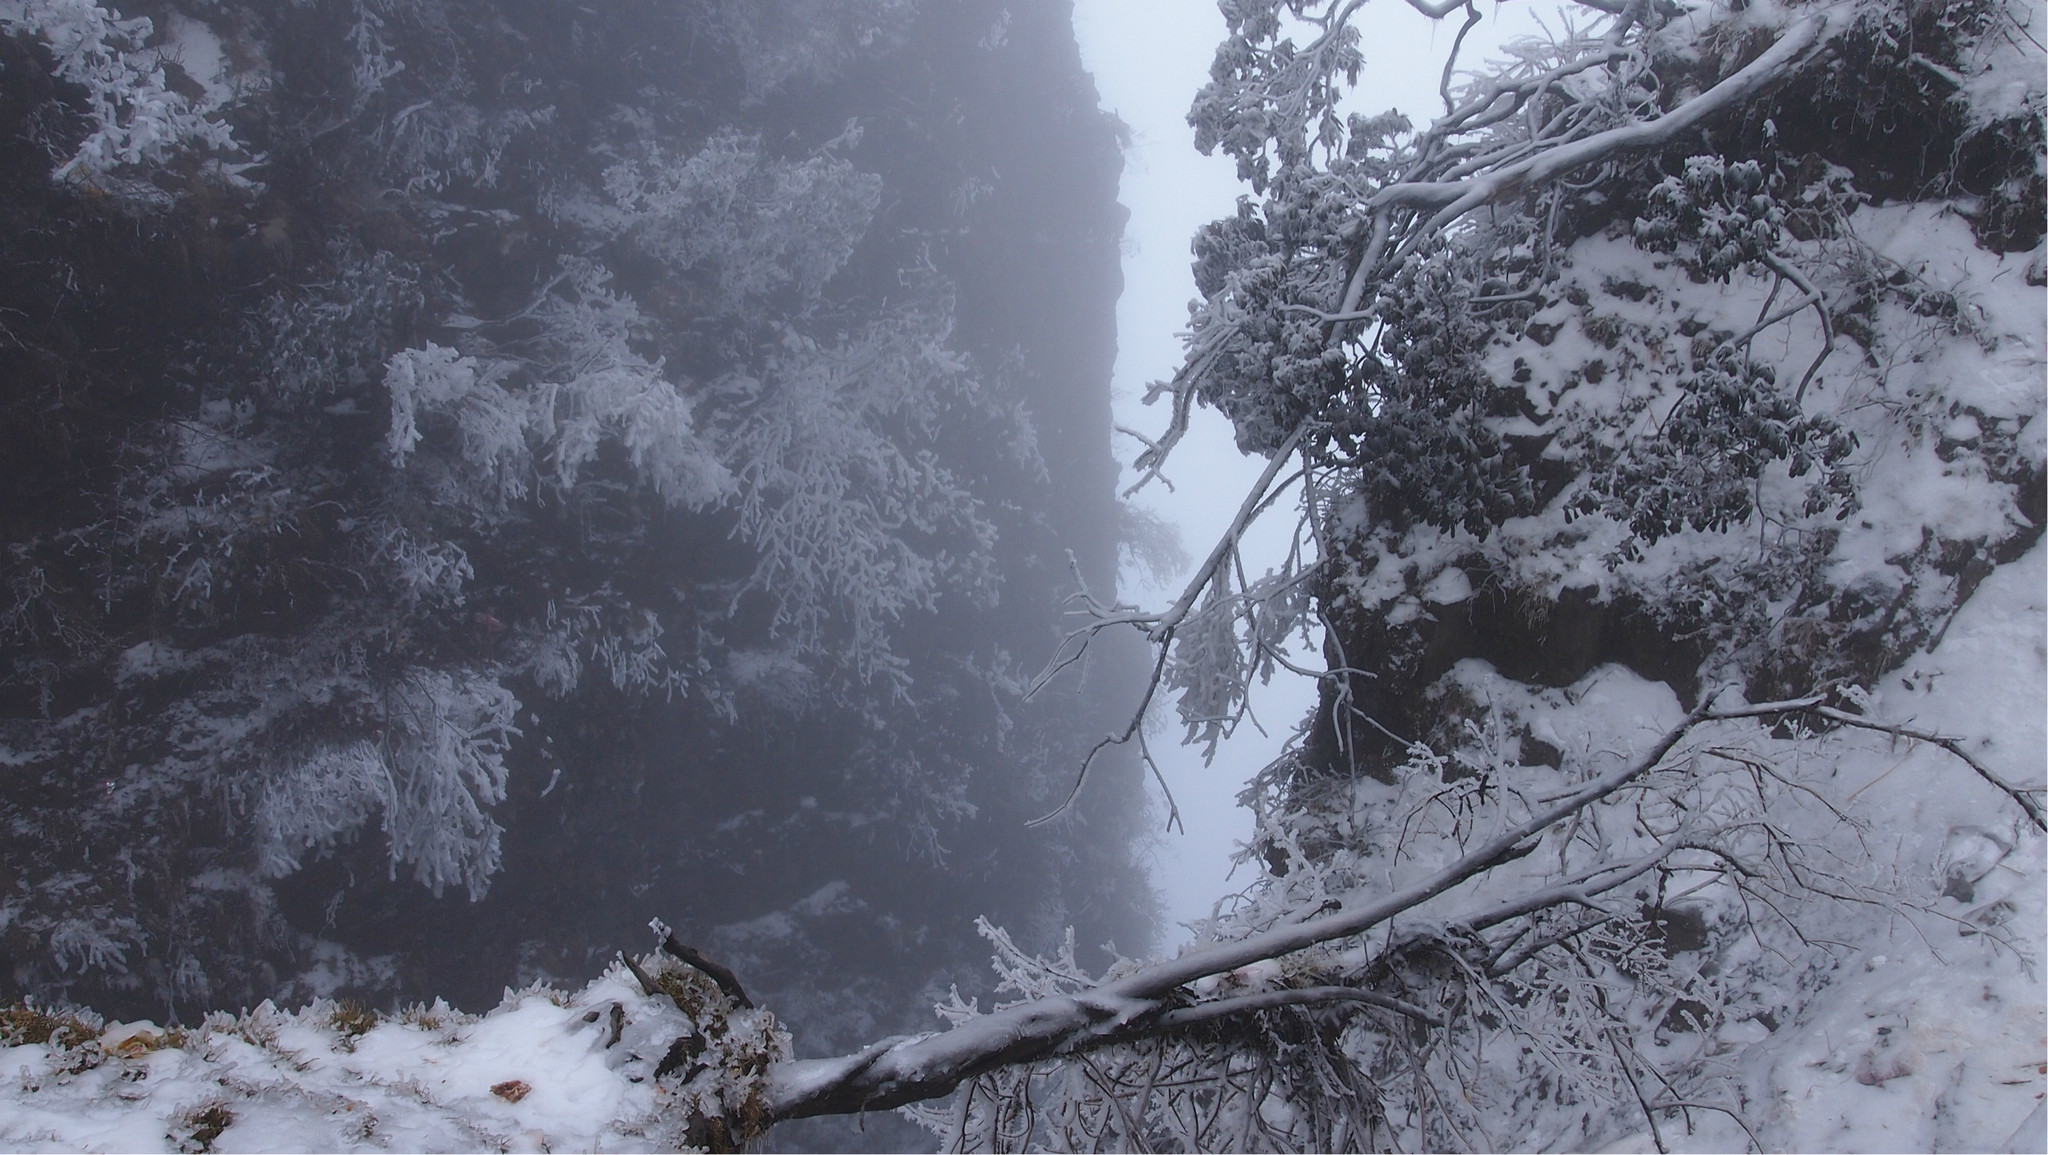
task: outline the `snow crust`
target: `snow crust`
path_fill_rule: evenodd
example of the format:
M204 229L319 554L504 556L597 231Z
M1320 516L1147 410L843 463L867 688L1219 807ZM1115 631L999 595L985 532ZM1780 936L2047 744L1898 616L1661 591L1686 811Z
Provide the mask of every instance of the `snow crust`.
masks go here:
M1843 762L1841 776L1857 784L1851 813L1868 821L1874 857L1894 863L1910 887L1941 896L1929 915L1891 919L1884 936L1865 942L1799 1024L1744 1056L1745 1072L1765 1106L1765 1123L1783 1148L1802 1150L2042 1150L2048 1146L2041 1110L2048 1010L2043 995L2044 840L1954 758L1923 745L1896 749L1885 745ZM1994 573L1963 609L1934 653L1886 679L1878 691L1885 712L1949 734L1969 735L1971 749L2025 785L2037 785L2048 760L2042 705L2048 698L2048 644L2044 644L2044 547L2037 544L2025 558Z
M643 959L664 986L704 999L700 1020L684 1014L667 992L648 997L622 964L574 994L540 986L506 993L502 1004L483 1016L465 1015L439 1002L385 1020L351 1006L320 999L293 1013L265 1003L239 1016L216 1014L195 1031L165 1030L152 1023L105 1023L90 1042L67 1047L51 1042L0 1048L0 1149L12 1151L648 1151L677 1149L693 1108L737 1106L749 1090L731 1077L733 1067L758 1071L787 1053L787 1038L765 1011L732 1011L695 975ZM657 1077L657 1069L678 1049L697 1058Z

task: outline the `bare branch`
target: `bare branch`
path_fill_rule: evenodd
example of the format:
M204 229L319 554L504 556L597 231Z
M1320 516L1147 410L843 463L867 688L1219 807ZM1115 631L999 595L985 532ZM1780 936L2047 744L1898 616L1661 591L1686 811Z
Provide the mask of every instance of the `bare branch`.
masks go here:
M1555 886L1534 891L1518 899L1507 902L1470 920L1467 925L1474 930L1483 930L1532 912L1569 903L1583 906L1603 915L1611 913L1596 904L1594 898L1627 883L1661 864L1675 851L1687 845L1686 836L1682 834L1663 843L1653 853L1635 861L1622 863L1603 863Z
M1362 988L1339 986L1315 986L1261 992L1207 1002L1163 1012L1149 1022L1145 1034L1181 1029L1232 1015L1287 1006L1337 1002L1357 1002L1396 1012L1431 1026L1445 1026L1444 1018L1411 1003Z
M1440 19L1468 4L1469 0L1440 0L1436 3L1429 0L1406 0L1410 7L1432 19ZM1611 14L1620 14L1626 10L1627 5L1619 0L1575 0L1583 6Z
M696 949L680 942L669 928L658 919L653 923L661 939L660 946L664 952L706 975L733 1003L742 1008L751 1009L755 1005L747 995L733 972Z
M1986 767L1962 747L1960 740L1930 732L1913 729L1903 725L1886 723L1830 707L1818 705L1813 708L1813 713L1845 725L1886 733L1936 745L1960 759L1984 780L2005 794L2018 804L2037 828L2048 832L2048 816L2044 816L2042 805L2028 795L2043 792L2041 788L2022 789L2009 783Z
M1802 304L1809 304L1815 309L1823 335L1823 346L1802 377L1794 396L1795 404L1801 401L1808 386L1821 366L1832 352L1834 345L1834 328L1824 297L1820 290L1793 265L1773 253L1767 251L1762 254L1762 261L1780 276L1796 285L1806 295Z
M1163 644L1158 647L1154 667L1141 700L1121 734L1106 735L1092 746L1083 760L1072 788L1059 805L1049 813L1025 823L1025 827L1036 827L1052 821L1070 809L1088 778L1094 761L1105 748L1130 742L1135 734L1140 736L1144 719L1162 681L1162 675L1169 651ZM1178 808L1173 805L1170 792L1167 799L1172 807L1169 822L1178 821ZM1148 750L1144 756L1150 762ZM1155 777L1159 773L1154 764Z
M1717 718L1709 694L1693 712L1659 739L1643 757L1585 785L1573 795L1504 832L1423 881L1362 905L1183 954L1079 994L1044 998L976 1019L951 1031L891 1047L887 1053L785 1063L769 1069L764 1098L770 1117L781 1119L893 1107L949 1093L963 1081L1001 1066L1043 1058L1121 1032L1162 1008L1159 1000L1195 980L1369 930L1528 850L1531 839L1653 770L1696 725ZM1756 708L1742 708L1717 717L1755 717Z
M1446 57L1440 76L1439 91L1447 115L1454 111L1454 104L1449 90L1458 57L1466 37L1482 18L1476 4L1469 0L1465 0L1466 19L1455 35L1452 46Z
M1303 421L1274 453L1260 477L1248 491L1238 512L1175 602L1150 628L1147 637L1157 645L1164 645L1187 616L1222 566L1233 554L1242 535L1255 516L1269 489L1301 442L1308 425Z
M1985 766L1962 747L1960 740L1894 723L1887 723L1825 705L1826 695L1814 695L1804 698L1737 708L1709 715L1713 719L1768 716L1808 711L1841 724L1925 742L1938 746L1960 759L1984 780L2012 799L2038 828L2048 831L2048 815L2044 815L2043 806L2028 795L2045 791L2041 788L2022 789L2008 782Z

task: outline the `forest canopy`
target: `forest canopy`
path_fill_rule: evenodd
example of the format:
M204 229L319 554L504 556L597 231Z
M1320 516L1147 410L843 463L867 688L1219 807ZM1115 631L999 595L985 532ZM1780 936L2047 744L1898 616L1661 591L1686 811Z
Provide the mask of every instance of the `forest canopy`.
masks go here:
M1 996L187 1027L215 1009L339 999L384 1012L438 997L487 1008L505 987L586 982L658 914L731 965L819 1055L928 1023L933 990L990 986L973 918L986 913L1048 950L1066 929L1141 951L1153 934L1133 767L1058 830L1027 831L1103 710L1136 693L1130 654L1093 664L1088 683L1023 699L1021 686L1054 644L1076 569L1104 588L1114 581L1116 516L1107 421L1117 255L1116 142L1057 9L1003 20L1000 5L458 3L0 4L0 244L12 273L0 282L5 563L0 563Z

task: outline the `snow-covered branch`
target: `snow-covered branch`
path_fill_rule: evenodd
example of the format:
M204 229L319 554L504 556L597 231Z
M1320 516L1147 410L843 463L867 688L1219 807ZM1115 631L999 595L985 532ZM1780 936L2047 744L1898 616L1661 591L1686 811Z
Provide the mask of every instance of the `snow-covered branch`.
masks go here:
M1890 723L1823 705L1815 705L1814 713L1841 724L1889 734L1938 746L1962 761L1978 776L2008 797L2023 810L2037 829L2048 831L2048 816L2044 816L2042 803L2033 796L2046 792L2043 787L2018 787L1988 768L1965 748L1959 739L1905 725Z
M1532 850L1539 837L1655 770L1687 735L1704 723L1781 714L1815 705L1807 699L1716 711L1708 699L1631 762L1580 787L1569 796L1514 825L1420 881L1378 898L1351 894L1336 900L1337 910L1233 941L1207 946L1137 970L1080 993L1040 999L971 1020L945 1033L881 1045L855 1056L787 1063L769 1071L765 1101L776 1118L881 1109L944 1095L963 1082L1001 1066L1027 1062L1141 1029L1176 1007L1169 998L1188 985L1330 942L1360 935ZM1568 888L1548 893L1539 905L1560 905L1576 898ZM1188 1015L1190 1024L1208 1016Z
M128 180L137 169L161 165L183 150L235 152L238 143L222 115L233 102L233 92L217 77L207 75L197 98L176 90L166 78L166 68L182 64L167 47L146 47L157 31L150 18L122 18L118 12L87 0L25 0L0 7L0 33L26 34L41 41L54 61L53 75L83 90L92 129L52 173L55 179L105 187L119 194L153 201L164 198L145 181ZM186 19L186 38L213 38L205 25ZM237 176L247 163L218 171L232 183L249 184Z
M1396 255L1414 250L1424 240L1475 209L1547 183L1582 168L1620 155L1664 146L1715 117L1730 113L1785 80L1827 43L1830 32L1842 29L1842 19L1830 11L1801 19L1755 60L1704 92L1683 101L1668 112L1551 148L1537 155L1460 181L1404 180L1387 186L1365 202L1368 211L1399 207L1435 211L1420 228L1404 239Z

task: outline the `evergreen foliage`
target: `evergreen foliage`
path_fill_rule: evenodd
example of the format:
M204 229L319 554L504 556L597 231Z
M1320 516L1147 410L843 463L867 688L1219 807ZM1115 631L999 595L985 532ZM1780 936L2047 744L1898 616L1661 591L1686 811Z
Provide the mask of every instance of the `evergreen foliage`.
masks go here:
M376 1005L427 991L471 1000L551 975L586 977L612 938L658 911L745 955L762 987L813 1009L816 1044L928 1013L919 990L974 971L973 886L994 877L1011 921L1076 922L1134 945L1150 932L1129 783L1103 795L1096 826L1020 834L1098 706L1076 692L1024 704L1014 668L1054 636L1072 548L1101 582L1114 562L1111 463L1102 449L1115 252L1114 143L1053 11L1013 28L1003 88L938 69L998 21L995 5L635 3L596 13L576 5L363 0L266 5L32 0L0 7L7 259L23 273L0 291L0 358L18 387L0 405L8 450L0 623L0 803L9 824L0 920L9 995L89 1000L108 1012L189 1018L209 1007L342 994ZM1064 215L1033 225L1055 244L1019 254L982 239L1037 210L1030 195L983 179L1003 151L1037 156ZM1056 301L960 300L961 274L1089 281ZM836 885L866 928L749 944L745 928L764 918L807 928L845 912L804 898ZM995 120L1013 90L1050 92L1078 115ZM1098 698L1122 676L1113 660L1093 671Z

